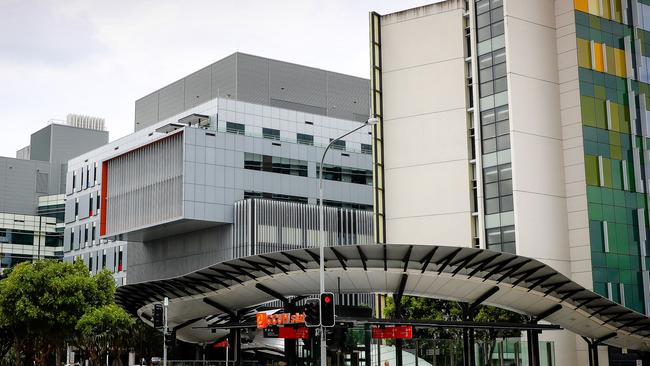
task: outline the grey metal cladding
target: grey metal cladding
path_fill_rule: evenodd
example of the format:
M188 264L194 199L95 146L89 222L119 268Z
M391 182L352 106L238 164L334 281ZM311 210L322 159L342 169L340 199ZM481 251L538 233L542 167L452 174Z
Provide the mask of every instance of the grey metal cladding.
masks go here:
M365 121L369 115L369 81L364 79L349 76L330 72L327 73L328 83L328 94L327 98L328 102L328 115L333 117L351 120Z
M107 131L102 131L57 124L50 125L52 129L52 149L51 162L56 163L66 163L71 159L108 143L109 135Z
M69 252L71 249L70 236L71 238L71 228L66 228L64 231L64 236L63 240L64 252Z
M115 247L109 247L104 249L106 252L106 266L109 270L114 271L115 267L115 260L114 255L115 251Z
M327 72L322 70L315 69L303 66L273 60L269 60L270 98L274 101L282 101L313 108L318 108L323 111L319 114L327 113Z
M36 192L39 193L46 194L48 193L49 181L49 175L48 173L40 172L37 171L36 176Z
M159 90L152 93L139 99L135 103L135 113L134 113L136 125L141 124L145 125L154 123L158 120Z
M81 226L77 226L73 228L74 232L73 248L74 250L78 250L80 246L81 236Z
M73 198L67 198L65 202L65 223L70 223L75 221L75 199Z
M211 66L208 66L184 78L185 88L184 87L185 95L184 108L187 109L206 102L212 99L211 84Z
M135 131L138 131L140 129L153 124L159 121L158 111L159 107L159 90L140 99L135 102Z
M79 219L84 219L90 216L90 207L89 202L90 194L85 194L87 195L80 196L79 199L79 211L78 213Z
M228 97L237 98L236 81L236 61L237 55L233 54L212 64L211 69L212 97Z
M51 130L52 132L51 124L34 133L30 137L30 147L31 145L30 158L31 160L50 161L50 154L51 148L50 144L51 138Z
M237 99L242 101L259 104L269 105L269 75L268 70L269 64L268 59L250 55L241 54L237 54Z
M159 91L159 109L158 120L162 120L182 112L185 108L184 104L185 100L184 84L184 80L180 80L165 87Z

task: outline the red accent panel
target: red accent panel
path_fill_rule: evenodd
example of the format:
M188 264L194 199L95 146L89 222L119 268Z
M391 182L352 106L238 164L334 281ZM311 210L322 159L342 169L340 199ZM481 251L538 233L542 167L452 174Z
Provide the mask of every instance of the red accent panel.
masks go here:
M102 174L101 191L100 224L100 236L106 235L106 225L107 193L107 183L108 171L107 162L102 162Z

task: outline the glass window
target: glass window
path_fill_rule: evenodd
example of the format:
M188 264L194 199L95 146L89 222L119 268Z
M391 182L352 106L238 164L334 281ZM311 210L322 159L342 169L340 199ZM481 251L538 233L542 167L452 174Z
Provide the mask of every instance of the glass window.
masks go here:
M490 152L495 152L497 147L496 144L496 139L494 138L489 138L491 139L487 139L483 140L483 154L492 153Z
M502 63L506 61L506 55L505 48L502 48L497 50L492 53L493 57L493 62L495 65L498 64Z
M508 195L500 198L500 208L501 212L505 212L514 210L513 209L513 197L512 195Z
M504 22L502 21L495 23L490 26L491 30L491 35L494 37L499 35L504 34Z
M490 183L499 181L498 180L498 171L496 166L492 166L494 167L484 168L484 175L485 183Z
M497 108L495 112L496 112L496 119L497 121L501 121L507 119L509 119L509 113L508 108L507 106L504 106Z
M280 140L280 131L275 129L265 128L263 128L263 132L262 133L264 138L276 140Z
M301 144L310 145L314 146L313 145L314 138L312 135L297 133L297 142Z
M499 178L502 180L510 179L512 178L511 165L512 164L504 164L498 166L499 170Z
M486 96L494 94L493 82L487 82L486 83L482 83L480 86L480 95L482 96Z
M478 27L476 28L482 28L489 25L490 23L490 17L489 13L483 13L485 14L478 15L476 18L477 22L476 26Z
M485 197L488 198L493 198L498 197L499 194L498 189L498 183L488 183L490 184L485 184Z
M515 240L515 231L514 226L508 226L502 228L502 236L503 242L514 242Z
M491 214L499 212L499 201L498 197L493 199L487 199L485 202L485 213L487 214Z
M226 122L226 132L238 134L245 135L245 126L242 124L231 122Z
M488 67L492 66L492 54L487 54L479 57L479 67L480 69L484 69Z
M501 230L498 228L493 228L495 229L490 229L486 230L487 236L487 244L497 244L501 242Z
M489 0L481 0L476 3L476 10L477 14L482 14L488 11L489 11L490 7Z
M491 23L495 23L501 20L503 20L503 7L500 7L495 9L490 12Z
M499 135L508 134L509 132L509 124L507 120L505 121L501 121L496 123L496 134Z
M510 148L510 139L508 134L500 136L497 139L497 150L502 151L500 150L505 150Z
M511 195L512 193L512 180L507 180L503 181L500 181L499 184L499 191L501 195Z
M491 138L496 136L495 125L496 124L492 124L484 126L483 125L482 132L482 138Z
M493 75L494 79L500 78L506 76L506 64L504 63L500 63L502 64L495 65L493 68Z
M490 111L485 111L481 113L481 119L484 124L487 124L492 123L496 121L496 117L495 112L494 110L488 110Z
M365 154L372 154L372 145L370 144L363 144L362 142L361 147L361 152Z
M488 68L480 70L479 75L479 80L484 81L488 81L493 79L492 68Z
M480 42L487 40L491 38L491 31L490 26L488 26L478 29L477 35L477 39L479 43Z
M499 93L507 90L507 78L505 77L501 77L503 78L496 79L494 82L494 93Z
M337 140L332 144L331 148L341 150L345 150L346 148L346 142L343 140ZM335 139L330 139L330 142L334 140Z

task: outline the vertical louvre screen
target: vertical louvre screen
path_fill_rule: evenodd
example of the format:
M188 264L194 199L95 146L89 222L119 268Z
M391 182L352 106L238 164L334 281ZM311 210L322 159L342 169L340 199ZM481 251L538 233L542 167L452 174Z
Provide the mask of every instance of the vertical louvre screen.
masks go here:
M182 216L182 193L183 149L182 132L171 136L109 160L106 164L108 177L103 177L107 182L105 197L106 235L122 233Z
M370 13L371 69L371 87L370 98L371 116L377 118L378 122L373 128L372 141L373 139L373 184L374 216L375 228L374 238L377 243L386 243L385 230L385 215L384 172L383 115L382 90L381 44L380 15L374 12Z

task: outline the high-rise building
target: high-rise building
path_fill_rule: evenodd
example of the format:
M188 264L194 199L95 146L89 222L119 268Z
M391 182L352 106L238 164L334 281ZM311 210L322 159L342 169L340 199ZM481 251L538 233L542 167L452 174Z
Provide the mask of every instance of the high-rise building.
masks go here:
M42 258L62 259L63 253L63 224L65 175L68 159L102 145L108 143L108 132L103 130L103 118L89 117L102 122L101 126L80 127L73 124L73 120L85 116L69 115L67 121L53 121L43 128L32 134L30 144L16 153L16 158L0 157L0 267L5 268L21 262Z
M644 0L450 0L386 15L371 14L372 108L381 119L374 138L375 153L374 168L378 182L375 192L376 230L380 241L480 247L540 259L583 286L640 313L650 314L650 284L646 262L647 253L649 172L648 136L650 79L647 67L650 50L650 4ZM585 342L566 333L555 333L556 362L561 365L586 364Z
M65 260L82 259L93 273L106 267L113 271L119 284L142 282L182 275L226 259L317 243L318 164L323 150L330 142L368 119L368 80L255 56L237 53L136 101L134 133L70 160L67 175L65 222ZM372 241L372 185L370 131L362 129L335 143L326 158L324 168L324 202L328 207L327 222L336 243Z

